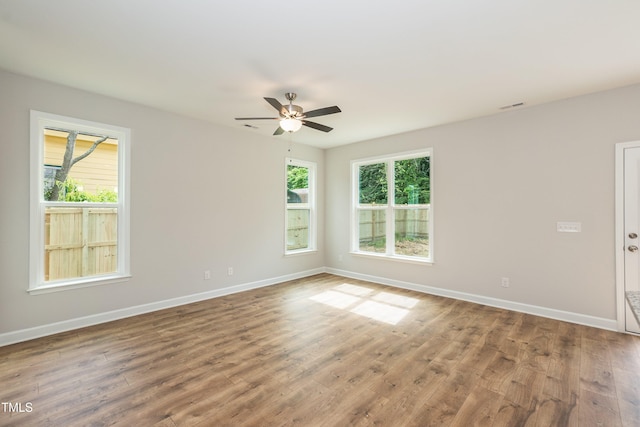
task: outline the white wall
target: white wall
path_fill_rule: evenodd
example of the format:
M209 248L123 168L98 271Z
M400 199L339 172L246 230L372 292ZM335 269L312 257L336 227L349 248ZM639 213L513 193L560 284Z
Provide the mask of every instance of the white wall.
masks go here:
M326 189L329 201L326 207L326 263L329 268L350 273L391 279L424 287L431 287L612 320L616 319L615 258L614 249L614 143L640 140L640 86L633 86L539 106L520 109L492 116L331 149L326 154ZM422 148L434 147L432 178L435 218L435 264L428 266L372 259L350 255L348 242L350 206L349 160ZM557 221L580 221L583 233L557 233ZM510 277L511 287L507 289L500 286L500 277Z
M0 336L62 322L196 294L280 278L323 268L411 283L426 290L431 287L612 320L616 318L614 251L614 144L640 139L640 85L494 115L493 116L335 148L325 151L294 144L292 157L318 162L319 186L319 252L311 255L283 257L284 158L289 154L287 140L259 137L244 129L226 128L78 90L0 71L0 239ZM132 177L131 256L133 279L124 283L37 295L28 295L29 179L29 113L32 109L132 128ZM350 160L414 149L433 146L433 195L435 214L435 264L428 266L375 260L349 255ZM581 221L582 234L556 233L556 221ZM511 278L511 288L500 288L502 276ZM258 208L256 217L244 208L251 203ZM212 270L212 280L203 281L203 270ZM227 266L234 266L235 276L226 276Z
M284 241L285 156L318 162L319 180L319 203L323 205L324 151L294 144L292 153L288 152L288 139L258 137L245 128L229 129L137 105L41 81L0 71L0 239L0 334L122 309L294 274L320 268L324 265L323 239L319 239L319 251L315 254L291 257L283 257ZM131 280L123 283L38 295L28 295L29 187L29 109L128 127L132 130ZM319 234L324 236L323 215L319 213ZM211 270L212 280L203 280L204 270ZM234 276L227 276L227 266L234 266Z

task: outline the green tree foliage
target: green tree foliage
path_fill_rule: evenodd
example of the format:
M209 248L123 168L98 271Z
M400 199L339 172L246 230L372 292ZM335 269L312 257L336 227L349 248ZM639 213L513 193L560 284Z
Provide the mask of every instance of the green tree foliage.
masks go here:
M118 200L116 192L107 190L99 190L95 193L90 193L80 190L77 181L70 178L67 178L63 183L58 182L54 185L57 186L56 196L58 201L71 202L103 202L116 203ZM53 191L53 187L45 191L45 198L48 197L49 192Z
M430 203L430 157L417 158L397 161L395 163L395 204L426 204Z
M308 177L309 171L307 167L291 165L289 165L287 169L287 187L289 190L300 189L308 188Z
M360 203L365 204L386 204L388 191L386 173L386 163L379 163L360 166L359 173Z
M395 204L430 204L430 157L394 161ZM388 196L387 179L387 163L378 163L360 166L359 173L360 203L365 204L386 204Z

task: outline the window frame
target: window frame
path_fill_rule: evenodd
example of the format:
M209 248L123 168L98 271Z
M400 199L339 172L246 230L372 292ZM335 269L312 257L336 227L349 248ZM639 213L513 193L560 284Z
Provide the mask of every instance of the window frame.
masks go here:
M284 252L285 256L317 252L317 220L316 197L317 164L314 162L286 157L285 162L285 166L284 170L285 174L285 202L284 221L285 225L284 230ZM288 214L290 210L309 210L309 216L308 245L306 248L292 249L288 249L288 222L289 216ZM288 166L293 166L304 167L308 169L308 196L307 203L288 203Z
M434 258L434 215L433 202L434 198L433 183L433 148L426 148L411 151L352 160L351 165L352 196L351 207L350 253L354 255L422 264L434 264ZM430 161L429 186L430 199L428 204L406 205L395 205L395 173L394 162L413 158L429 157ZM395 242L395 220L397 211L403 209L410 209L414 206L418 208L428 207L428 226L427 230L429 238L429 257L423 257L394 254ZM386 163L387 195L387 205L366 204L360 205L360 182L359 175L361 166ZM364 210L375 210L385 212L385 227L386 243L384 252L361 251L359 239L360 229L359 213Z
M126 281L131 277L130 268L130 157L131 133L130 129L122 127L43 112L31 109L30 114L30 224L29 283L27 291L31 294L45 293L105 284ZM118 139L118 203L67 202L53 202L44 200L44 170L47 165L44 164L44 130L48 127L77 130L81 132L96 133L110 136ZM48 281L44 282L45 238L45 213L46 207L80 207L86 208L97 207L115 207L117 211L117 270L112 273Z

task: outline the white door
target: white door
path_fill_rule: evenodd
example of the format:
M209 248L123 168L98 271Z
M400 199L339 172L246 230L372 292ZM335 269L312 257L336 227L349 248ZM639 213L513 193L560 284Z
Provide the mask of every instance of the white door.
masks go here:
M633 291L640 291L640 172L640 143L632 143L622 144L623 170L623 226L618 228L622 236L618 236L618 242L623 244L619 248L624 264L624 292ZM624 303L624 329L629 332L640 333L640 327L623 293L619 298L623 298L623 302L619 303L618 308Z

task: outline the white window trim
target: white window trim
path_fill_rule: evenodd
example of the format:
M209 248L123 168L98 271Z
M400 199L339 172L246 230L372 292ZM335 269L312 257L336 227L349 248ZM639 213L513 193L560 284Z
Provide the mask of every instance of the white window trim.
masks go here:
M406 262L424 265L430 265L434 263L434 233L433 220L434 216L433 165L433 148L427 148L418 150L353 160L350 162L352 186L351 217L350 225L351 243L351 254L364 257ZM424 258L399 255L387 252L383 253L377 253L359 250L359 210L374 209L379 209L386 212L386 223L387 243L393 236L394 228L395 210L404 208L404 206L396 206L392 200L388 200L387 206L381 207L359 206L359 167L364 165L410 159L419 157L430 157L430 198L428 220L429 246L429 258ZM393 168L387 168L387 180L390 191L394 184L393 175ZM426 205L414 205L420 207Z
M317 252L317 221L316 196L317 166L315 162L305 161L287 157L285 160L285 166L284 170L285 176L285 211L284 220L285 224L284 231L284 252L285 256L296 255ZM288 250L287 245L288 213L289 209L309 209L309 244L307 248ZM291 204L287 203L287 181L288 177L287 173L289 165L299 166L307 168L309 172L308 179L308 200L306 204Z
M30 247L29 286L27 290L31 295L125 281L131 277L130 268L130 182L130 129L121 127L31 110L30 115ZM117 260L118 269L115 273L44 282L44 220L45 206L43 198L43 179L41 178L43 163L44 127L66 128L108 135L118 139L118 201L115 205L118 211L117 239L118 243ZM59 203L66 207L80 206L85 207L104 207L104 204L86 203Z

